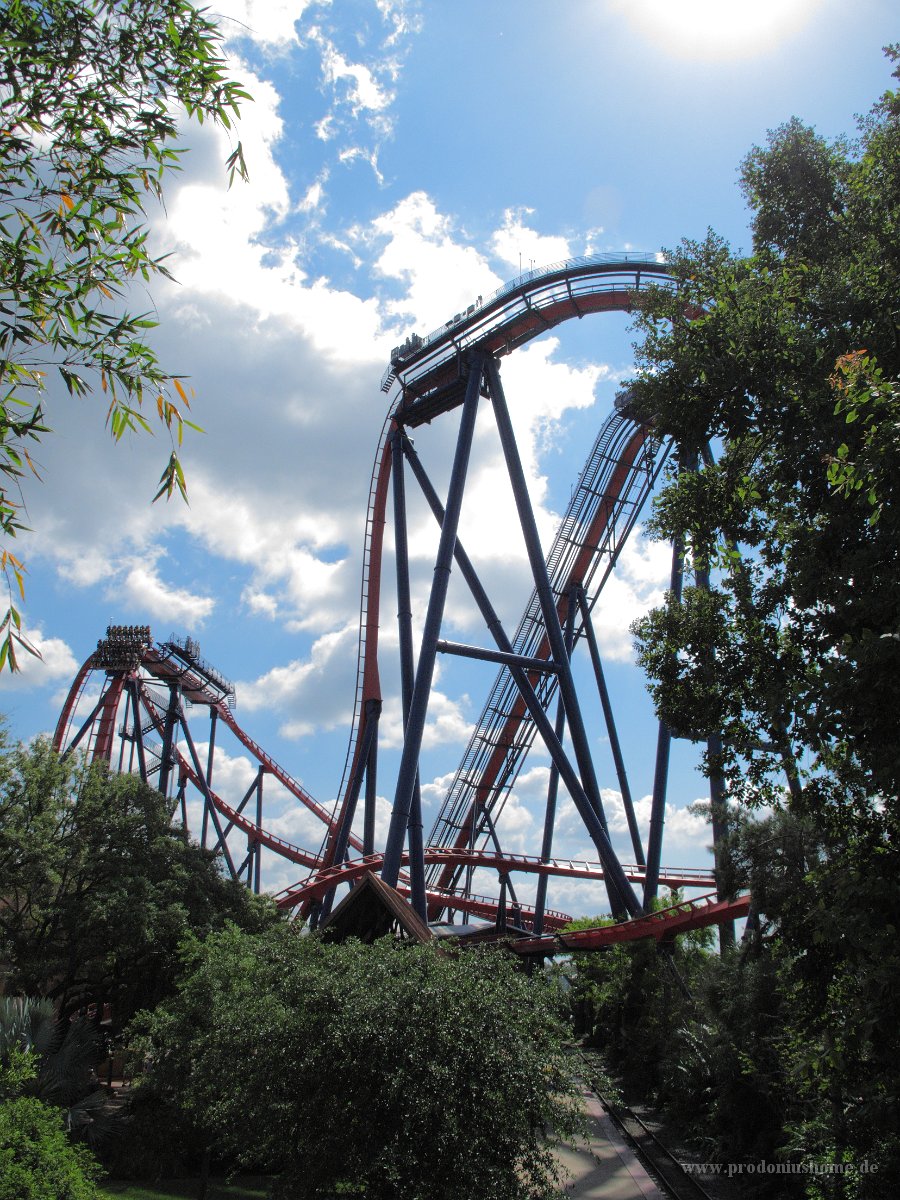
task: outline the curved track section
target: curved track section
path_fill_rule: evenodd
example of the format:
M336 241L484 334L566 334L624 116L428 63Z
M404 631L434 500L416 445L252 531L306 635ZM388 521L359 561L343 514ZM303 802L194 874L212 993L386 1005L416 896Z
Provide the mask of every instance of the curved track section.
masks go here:
M413 335L404 346L394 349L381 389L398 391L384 423L372 474L365 537L357 685L349 746L332 829L342 826L350 807L349 788L364 732L367 703L380 706L382 699L377 666L381 562L391 463L390 434L397 425L413 428L461 405L467 378L467 355L481 351L500 358L566 320L604 311L631 312L635 294L645 287L669 283L665 262L644 253L575 258L524 274L454 317L424 338ZM653 446L646 430L619 414L613 414L602 430L551 552L551 566L558 576L569 565L569 582L589 585L605 556L608 568L601 573L591 603L595 600L649 491L662 459L652 468ZM482 794L506 797L535 735L533 726L512 710L503 717L508 731L517 722L522 729L507 757L501 751L486 765ZM464 764L443 808L454 813L460 800L459 791L478 786ZM547 648L535 635L539 622L533 597L516 635ZM582 535L576 564L566 554L576 531ZM329 837L324 848L324 865L333 865L335 840ZM598 490L600 464L611 472L603 491ZM594 527L585 526L585 510L590 508L594 498ZM472 835L460 827L457 840L463 845ZM456 818L449 816L442 823L446 831ZM470 745L467 758L478 752Z
M232 874L236 874L226 839L234 829L246 838L259 886L259 849L263 847L309 871L309 877L276 897L282 907L308 906L384 864L382 854L364 853L363 840L351 830L370 721L376 730L382 701L378 649L384 528L392 474L393 436L435 419L463 403L472 355L497 359L564 321L600 311L630 311L635 293L649 285L667 285L666 264L651 256L622 255L569 260L519 277L423 338L413 336L393 352L381 389L392 394L374 462L368 497L360 603L360 626L353 720L341 785L333 809L320 804L241 727L233 713L227 684L196 657L191 643L153 643L148 635L121 660L99 651L80 669L62 711L54 740L59 749L81 746L93 757L112 760L117 712L127 706L119 740L121 769L125 742L137 747L142 774L176 784L186 822L185 788L188 784L201 796ZM470 894L472 871L486 867L507 881L511 873L602 880L607 875L602 864L503 854L492 830L535 738L535 720L526 710L509 668L502 666L424 850L429 915L448 910L493 919L506 901ZM545 564L559 617L578 591L581 607L571 625L574 642L585 636L588 619L665 458L651 432L618 411L603 425ZM217 793L211 783L216 722L226 727L257 765L259 776L257 816L245 812L251 792L236 806ZM262 816L262 776L272 776L322 826L323 838L317 851L302 849L266 829ZM552 666L546 617L535 593L526 607L508 655ZM651 920L676 932L687 922L715 923L724 917L707 904L696 904L688 912L683 907L622 924L636 930ZM210 715L209 764L201 766L179 702L181 697ZM538 666L527 674L545 712L557 689L557 674ZM659 881L670 886L709 887L711 872L663 871ZM90 677L106 672L99 700L75 732L88 699ZM534 924L535 909L512 898L509 905L524 928ZM556 931L569 920L568 914L542 909L543 926ZM642 881L644 867L625 867L626 879ZM397 890L410 892L410 876L403 873ZM162 740L158 747L144 742L145 734ZM186 741L177 740L178 720Z
M744 918L750 912L751 899L748 893L731 900L722 901L713 893L686 900L635 919L615 924L557 934L519 939L510 943L510 948L521 955L545 957L577 951L599 950L627 942L649 938L659 943L669 940L680 934L728 921Z
M427 846L424 853L427 864L493 869L501 873L519 872L549 876L602 881L606 877L602 864L588 861L508 854L489 850L473 850ZM368 872L379 872L383 862L383 854L372 854L357 860L347 860L336 866L319 870L306 881L280 895L279 905L289 907L309 899L318 899L338 884L355 882ZM701 869L669 868L661 872L662 883L673 889L688 887L708 887L712 882L711 872ZM646 874L646 867L627 864L624 869L629 879L642 883ZM571 919L564 914L558 914L567 922Z

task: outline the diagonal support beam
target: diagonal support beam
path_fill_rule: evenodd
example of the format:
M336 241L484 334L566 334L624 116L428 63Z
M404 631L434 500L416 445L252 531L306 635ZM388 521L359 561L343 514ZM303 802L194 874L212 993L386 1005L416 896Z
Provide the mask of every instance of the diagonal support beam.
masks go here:
M614 887L624 896L627 909L633 916L640 912L640 903L624 873L610 842L607 830L603 826L544 709L524 669L510 665L510 673L546 747L562 778L596 847L608 879L614 881ZM500 650L514 656L514 648L462 544L457 539L455 551L456 562L488 629ZM438 523L443 526L444 511L436 492L408 438L403 439L403 451Z
M552 657L559 667L559 686L565 709L573 748L584 788L596 813L608 841L608 829L586 731L573 677L565 648L565 641L528 492L527 484L496 362L491 357L486 366L491 399L533 577ZM613 913L621 918L631 909L617 879L611 878L606 882ZM630 893L631 889L620 869L619 874Z
M624 807L636 863L645 866L645 857L622 753L604 674L589 604L583 587L579 584L577 592L579 606L582 616L582 628L585 634L606 725L621 795Z
M471 362L448 494L445 520L442 527L434 575L426 616L397 783L382 872L382 879L394 888L397 884L419 767L419 759L434 671L438 641L447 595L485 362L485 355L477 354Z

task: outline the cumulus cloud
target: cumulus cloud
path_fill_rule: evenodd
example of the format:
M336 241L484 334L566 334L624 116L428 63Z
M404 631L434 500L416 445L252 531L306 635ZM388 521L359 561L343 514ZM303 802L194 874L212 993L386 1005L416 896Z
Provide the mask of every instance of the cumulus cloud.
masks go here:
M0 690L7 693L41 688L50 686L60 681L71 680L80 664L64 640L46 634L40 627L28 628L28 641L38 653L38 658L21 648L16 652L20 670L15 676L5 670L0 673Z
M424 192L417 191L400 200L394 207L374 220L370 229L356 229L359 241L381 243L381 249L374 263L375 270L387 279L401 282L403 289L402 297L386 301L386 312L392 316L414 321L416 329L427 331L449 318L455 310L466 307L480 294L487 295L504 282L489 266L484 254L462 238L451 217L439 211L433 199Z
M285 52L298 42L296 25L304 13L317 0L219 0L218 10L221 15L221 27L226 37L232 40L249 38L267 51Z
M123 569L121 577L115 581L114 585L107 588L107 595L118 602L124 601L129 607L145 612L149 618L173 623L190 631L198 629L212 613L215 607L215 599L210 596L197 594L162 579L155 561L142 559Z
M526 207L505 210L503 226L494 232L492 239L492 250L497 257L519 273L567 259L572 256L569 240L558 235L543 235L526 224L526 219L534 214L534 210Z
M103 614L93 640L108 619L152 620L187 630L222 628L241 647L244 621L265 622L282 637L277 651L240 671L241 720L307 746L349 727L354 697L363 539L373 459L388 400L377 388L390 348L412 329L426 333L518 271L518 258L543 264L584 249L566 234L540 231L539 215L526 207L509 208L477 238L427 191L382 188L378 154L389 131L404 55L419 25L416 4L378 0L357 40L339 37L322 2L234 0L226 12L251 29L233 40L246 61L236 63L255 100L246 106L240 131L251 170L250 182L228 189L222 168L232 137L209 125L188 132L190 150L152 230L160 248L173 247L171 266L180 282L136 299L162 320L155 343L167 368L190 377L193 416L207 432L188 436L183 451L191 505L148 505L169 448L164 439L127 441L114 451L86 427L86 404L49 397L54 429L41 457L47 483L34 492L28 553ZM544 546L549 546L559 518L548 499L551 456L567 416L590 411L612 368L601 362L570 361L555 334L542 338L503 360L501 372ZM488 403L478 419L460 534L511 634L533 587ZM628 657L630 620L660 595L668 576L668 551L635 540L626 549L596 617L605 654ZM468 737L481 695L449 671L435 680L424 743L430 765L442 752L452 764ZM387 533L381 628L385 706L382 727L388 764L400 740L390 529ZM410 488L410 542L414 619L418 638L433 572L438 527ZM511 846L533 852L547 767L537 764L523 773L501 819ZM269 61L289 51L316 62L302 80L306 157L300 166L292 159L299 134ZM29 663L12 688L58 687L93 644L76 650L47 635L42 665ZM440 493L445 494L457 419L452 416L415 432L416 446ZM321 835L314 818L274 790L266 803L277 833L306 845ZM342 222L329 211L329 189L362 158L372 166L361 178L358 210ZM447 628L491 644L455 571L447 608ZM224 748L216 769L227 796L240 798L254 779L254 763ZM276 878L294 883L294 868L279 865ZM435 782L424 786L427 807L436 804ZM385 828L390 804L381 798L378 820Z

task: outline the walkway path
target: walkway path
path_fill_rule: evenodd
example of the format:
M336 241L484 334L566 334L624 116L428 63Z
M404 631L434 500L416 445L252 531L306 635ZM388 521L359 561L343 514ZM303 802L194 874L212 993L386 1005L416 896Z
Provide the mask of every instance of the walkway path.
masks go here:
M666 1196L649 1176L596 1096L585 1088L583 1092L584 1108L588 1125L588 1140L577 1147L561 1146L557 1152L566 1180L563 1195L574 1200L667 1200Z

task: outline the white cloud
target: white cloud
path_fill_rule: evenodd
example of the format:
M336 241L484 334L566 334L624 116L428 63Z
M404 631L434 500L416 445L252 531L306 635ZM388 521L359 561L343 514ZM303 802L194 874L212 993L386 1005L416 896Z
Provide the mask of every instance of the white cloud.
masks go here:
M503 282L489 267L484 257L476 248L461 241L451 218L439 212L434 202L425 192L417 191L404 198L389 211L373 220L372 231L357 229L360 239L370 241L373 233L385 243L374 265L375 269L386 278L400 282L405 290L401 298L388 301L385 306L388 314L414 320L419 331L428 331L474 301L478 294L487 295Z
M134 562L115 583L107 588L107 594L111 599L124 602L130 607L146 613L151 618L174 623L191 631L197 630L212 613L216 603L213 597L200 595L162 580L155 562L151 559Z
M295 27L305 9L319 0L219 0L217 7L221 17L221 28L227 38L234 39L249 37L267 50L285 51L297 44L298 39Z
M322 41L322 68L325 84L334 84L341 80L349 80L348 96L350 104L355 116L362 108L377 112L386 108L392 100L392 95L380 86L370 69L363 65L350 63L330 43Z
M0 674L0 691L32 690L51 685L58 681L72 680L79 665L70 647L62 639L46 635L39 626L27 629L28 642L39 652L39 658L20 648L15 651L20 671L14 676L5 668Z
M602 654L616 660L627 661L632 657L633 639L629 630L632 622L663 601L664 593L670 582L672 548L667 543L647 540L638 528L634 531L622 550L613 573L605 584L593 615L593 622Z
M492 235L492 250L495 255L514 269L516 274L535 268L540 268L571 257L572 253L568 239L557 235L545 236L525 224L525 219L535 213L533 209L522 207L515 209L507 209L504 213L504 225Z
M242 709L252 712L263 710L284 714L280 726L283 735L292 738L308 737L318 729L349 728L355 686L357 631L352 625L333 632L325 634L315 640L309 658L273 668L255 680L239 684Z
M470 703L467 695L454 700L437 689L432 689L429 701L427 718L423 734L422 749L426 750L443 745L465 746L471 732L471 723L465 715ZM399 697L391 696L385 704L380 723L380 744L386 749L402 747L402 707Z

